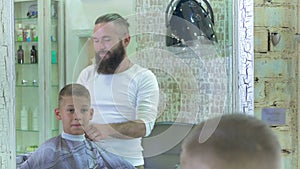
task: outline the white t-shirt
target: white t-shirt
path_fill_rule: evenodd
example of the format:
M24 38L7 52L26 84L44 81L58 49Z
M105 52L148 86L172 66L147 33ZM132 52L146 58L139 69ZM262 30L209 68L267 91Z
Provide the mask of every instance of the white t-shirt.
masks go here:
M150 70L143 68L136 64L135 64L127 70L123 72L115 74L99 74L96 72L95 65L91 65L84 69L80 74L77 82L87 87L91 95L91 102L95 112L91 122L104 124L109 123L120 123L138 119L144 121L146 126L146 137L150 134L157 116L157 111L159 96L159 87L155 75ZM143 165L144 163L141 144L141 138L129 139L122 139L110 138L108 139L99 141L98 143L107 150L121 156L133 164L134 166Z

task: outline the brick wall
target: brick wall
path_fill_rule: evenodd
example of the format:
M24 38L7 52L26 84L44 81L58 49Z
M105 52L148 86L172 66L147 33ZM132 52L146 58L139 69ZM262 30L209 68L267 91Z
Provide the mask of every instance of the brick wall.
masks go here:
M297 160L298 154L298 142L297 138L298 128L297 129L298 121L298 77L298 59L299 55L296 48L297 44L293 38L297 30L297 24L299 24L299 15L297 18L297 11L299 4L299 0L280 1L282 0L254 0L254 40L255 62L254 70L255 82L255 116L261 119L261 112L263 108L286 108L286 124L272 126L278 136L283 150L283 156L284 160L283 167L285 169L296 169L298 166ZM280 40L277 45L272 43L272 36L277 34L280 35Z

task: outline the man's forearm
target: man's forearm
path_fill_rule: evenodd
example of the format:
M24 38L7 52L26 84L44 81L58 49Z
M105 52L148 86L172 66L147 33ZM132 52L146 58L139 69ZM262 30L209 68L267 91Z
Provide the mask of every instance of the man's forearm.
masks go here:
M128 139L135 138L144 137L146 133L146 128L144 122L141 120L137 120L135 121L131 121L122 123L118 123L110 124L111 128L111 134L108 134L112 137L124 139Z

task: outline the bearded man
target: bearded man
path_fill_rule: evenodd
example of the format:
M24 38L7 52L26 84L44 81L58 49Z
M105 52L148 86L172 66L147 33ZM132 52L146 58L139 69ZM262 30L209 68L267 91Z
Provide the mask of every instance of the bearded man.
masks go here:
M127 56L126 49L130 43L129 24L123 17L115 13L112 13L101 16L95 20L95 24L93 38L95 53L95 64L89 66L82 71L79 76L77 82L85 86L91 94L92 106L95 112L91 124L84 129L86 136L108 151L120 156L128 161L138 169L142 169L144 164L141 142L141 138L149 135L154 125L157 116L157 112L159 97L159 89L156 77L150 70L142 67L137 64L132 63Z

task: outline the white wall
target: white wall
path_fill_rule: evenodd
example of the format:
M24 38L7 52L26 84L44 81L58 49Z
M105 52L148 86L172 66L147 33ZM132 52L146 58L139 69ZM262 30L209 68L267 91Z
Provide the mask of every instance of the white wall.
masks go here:
M82 48L82 46L87 46L86 41L87 40L86 36L91 36L95 21L98 16L108 13L118 13L127 18L131 25L130 32L134 31L133 28L134 23L130 23L134 20L134 4L135 0L126 0L122 1L118 0L65 0L65 24L66 32L65 30L66 56L66 83L75 82L81 70L87 65L89 61L88 57L86 53L90 51L91 48ZM131 45L128 50L134 50L134 45ZM89 53L93 55L93 51Z

